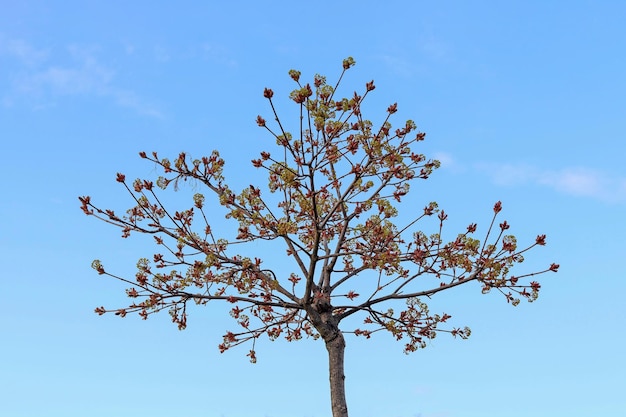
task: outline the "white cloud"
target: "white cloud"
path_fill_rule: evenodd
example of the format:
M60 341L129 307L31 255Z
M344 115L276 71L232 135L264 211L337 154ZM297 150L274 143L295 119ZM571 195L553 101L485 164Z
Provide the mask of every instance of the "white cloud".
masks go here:
M41 70L24 73L17 77L15 85L20 92L27 92L40 94L46 91L55 94L81 94L96 93L101 94L108 89L114 76L114 72L97 64L93 59L88 60L84 60L73 66L50 66Z
M171 57L170 53L168 51L165 47L158 45L153 48L154 55L156 60L160 62L166 62L170 61Z
M35 66L46 60L49 54L49 50L37 49L33 47L25 41L20 39L7 39L1 36L0 37L0 55L5 55L14 57L21 63L28 66Z
M593 198L608 202L621 202L626 201L626 178L612 175L598 170L582 167L568 167L557 170L548 170L525 164L506 164L502 165L492 164L481 164L476 167L480 170L486 172L497 185L512 186L527 184L536 184L552 188L561 193L582 197Z
M399 75L405 77L411 76L414 72L412 67L407 60L406 60L396 55L385 54L387 55L376 55L375 58L381 61L389 68L394 72Z
M571 168L554 173L550 173L544 178L540 179L540 183L553 187L560 191L574 195L593 196L600 192L609 191L605 189L610 187L610 180L601 174L587 169L577 168L571 169Z
M111 99L119 106L132 109L138 113L153 117L162 117L161 113L156 106L139 97L134 91L116 85L115 78L116 74L114 70L100 63L97 59L94 49L75 45L71 45L66 48L66 57L60 56L55 57L57 62L64 60L63 64L54 64L48 63L51 59L49 51L38 50L22 40L7 40L0 37L0 53L13 57L21 64L20 69L12 75L12 85L13 91L2 99L3 106L9 105L13 106L20 97L35 98L37 102L35 108L45 108L59 96L68 95L94 95Z
M487 172L495 183L499 185L518 185L526 183L530 181L537 176L536 169L528 165L509 165L505 164L501 165L482 164L478 166L479 170L483 170Z
M449 55L449 47L442 40L437 38L431 34L420 37L418 43L418 47L421 52L427 57L435 61L441 60Z
M114 97L117 104L123 107L129 108L134 110L140 114L157 118L163 117L161 111L154 105L147 102L133 92L128 90L111 89L106 91L105 95Z
M431 155L427 156L440 161L441 163L441 167L444 168L451 169L449 168L454 168L458 165L457 164L454 158L450 153L444 152L436 152Z
M128 42L124 42L123 44L124 50L127 55L133 55L135 52L135 47L132 43Z
M238 66L238 62L234 59L233 59L229 50L220 44L204 42L201 46L201 56L205 59L215 62L220 65L228 66L229 67L234 68Z

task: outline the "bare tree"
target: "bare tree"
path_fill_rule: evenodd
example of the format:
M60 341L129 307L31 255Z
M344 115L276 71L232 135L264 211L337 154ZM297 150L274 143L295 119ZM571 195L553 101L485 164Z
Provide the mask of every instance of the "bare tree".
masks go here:
M461 285L477 285L484 294L495 289L511 304L536 300L541 284L530 280L532 276L559 269L556 263L541 271L514 276L509 271L529 249L545 244L545 235L540 235L529 245L519 249L515 236L508 234L509 223L495 221L502 208L500 201L494 205L492 219L481 241L473 237L478 228L474 222L448 243L441 236L448 215L433 202L426 204L416 217L398 225L398 207L412 183L427 179L440 163L414 151L425 136L410 119L393 131L390 120L398 105L388 106L386 119L377 127L361 114L361 105L375 87L373 81L366 84L364 93L336 99L335 94L346 71L356 63L351 57L343 61L343 72L334 86L327 84L325 76L315 75L312 85L300 83L300 72L292 70L288 73L298 86L289 97L300 109L299 131L295 135L285 130L275 108L272 89L265 89L264 96L269 102L275 122L270 126L260 115L255 122L275 139L278 153L263 152L251 164L269 175L269 187L250 186L236 193L228 186L223 175L224 161L216 150L202 159L191 159L183 152L173 161L141 152L139 156L156 164L165 173L155 181L136 179L130 184L122 173L116 176L135 203L123 216L94 205L89 196L79 197L84 213L121 228L123 238L135 232L153 235L158 251L150 258L139 259L134 280L109 273L98 259L92 262L94 270L129 284L126 293L133 301L128 307L117 309L95 308L98 314L112 312L122 317L135 311L143 318L166 309L180 329L187 327L188 305L225 301L239 329L226 334L219 348L221 352L247 341L253 345L248 354L252 362L256 362L255 341L264 334L273 340L282 337L290 341L308 337L323 339L328 353L332 416L348 416L344 385L344 335L350 333L367 338L382 329L403 342L406 353L422 348L440 332L467 339L471 330L448 326L449 314L432 314L424 300ZM215 219L215 209L205 205L205 194L195 193L192 208L180 211L168 210L159 198L158 189L164 189L192 179L204 186L212 201L226 209L226 219L238 230L232 239L215 236L208 218ZM262 258L243 256L241 250L248 242L279 241L287 252L280 270L265 268ZM439 232L429 235L415 229L421 219L435 217ZM356 314L362 317L362 328L343 329L341 321ZM371 289L353 279L368 274Z

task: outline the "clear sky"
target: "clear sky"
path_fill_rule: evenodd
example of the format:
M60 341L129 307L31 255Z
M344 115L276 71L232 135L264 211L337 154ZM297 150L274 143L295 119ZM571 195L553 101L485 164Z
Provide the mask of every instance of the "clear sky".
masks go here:
M299 68L307 78L318 72L332 80L340 73L341 59L352 55L358 63L346 78L346 88L360 88L372 78L377 82L369 106L375 119L393 102L399 102L398 124L411 117L428 136L420 151L442 160L443 168L411 191L419 206L436 199L450 216L450 234L475 221L485 230L494 201L503 200L503 214L522 243L547 233L548 245L530 254L519 272L535 270L557 261L561 272L543 276L540 300L511 308L498 294L481 295L478 286L442 295L431 303L453 316L454 325L469 325L474 332L467 342L439 335L427 349L405 356L401 345L383 333L368 341L347 335L346 379L349 409L353 417L574 417L626 415L624 333L626 174L626 3L619 1L319 1L315 2L207 1L0 1L0 175L3 193L0 202L0 415L15 417L185 416L190 417L329 417L326 352L321 341L258 343L259 364L248 363L246 346L221 354L216 350L224 331L234 326L223 305L193 310L187 331L179 332L165 313L144 322L137 317L96 316L94 307L127 305L122 285L97 275L89 265L99 257L109 269L131 277L137 259L154 253L149 238L120 239L120 231L82 215L77 197L87 194L105 206L122 210L130 204L114 175L119 171L131 178L156 176L155 168L137 157L139 150L174 156L182 149L197 157L218 148L227 161L226 176L237 186L266 183L248 163L274 142L255 125L256 114L270 115L262 88L273 87L278 105L288 109L289 69ZM196 192L188 187L179 192L181 200Z

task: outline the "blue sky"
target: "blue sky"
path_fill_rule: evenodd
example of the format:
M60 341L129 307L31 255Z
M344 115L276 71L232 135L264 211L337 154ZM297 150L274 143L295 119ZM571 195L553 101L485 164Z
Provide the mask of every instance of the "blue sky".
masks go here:
M122 209L130 205L114 176L119 170L131 178L156 176L155 168L136 157L143 150L173 156L182 150L198 157L218 148L227 161L226 174L235 187L267 181L248 165L260 150L274 145L253 122L257 114L270 114L262 90L270 86L288 115L289 69L336 78L343 58L353 56L358 63L346 78L346 88L357 89L373 78L377 86L369 103L372 118L381 117L388 104L399 102L398 124L411 117L428 136L420 151L440 159L444 164L429 181L411 189L417 205L436 200L450 215L450 234L472 222L487 225L494 201L503 200L504 215L521 241L532 241L538 233L547 233L549 245L530 254L522 267L529 272L558 261L561 272L543 276L540 300L513 308L495 294L481 295L478 287L443 294L431 304L452 315L454 324L471 326L473 334L467 342L440 336L426 349L408 356L385 334L368 341L347 336L346 369L349 410L354 417L487 417L625 415L624 302L626 276L623 269L626 197L626 25L626 5L620 1L562 1L332 2L152 2L80 1L48 2L0 0L0 176L4 193L0 203L0 333L0 414L8 416L87 416L320 417L330 415L325 346L320 342L266 342L258 344L259 364L248 363L246 347L219 354L217 347L225 330L233 327L225 309L218 305L192 311L188 329L180 333L164 313L145 322L136 317L97 317L93 307L125 305L124 286L94 274L89 265L95 257L121 274L132 275L137 258L152 254L150 239L121 240L119 231L83 215L76 196L88 194L107 207ZM174 201L185 202L195 191L184 187Z

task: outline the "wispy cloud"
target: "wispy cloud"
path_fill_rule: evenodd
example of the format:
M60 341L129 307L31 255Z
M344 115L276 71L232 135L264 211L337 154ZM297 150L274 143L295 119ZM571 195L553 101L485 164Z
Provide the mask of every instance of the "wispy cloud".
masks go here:
M22 93L42 94L46 91L55 94L85 94L94 92L100 94L109 87L114 76L114 72L100 65L90 53L75 46L67 47L73 65L50 65L31 71L24 71L16 77L14 86Z
M158 107L148 102L132 91L129 90L112 88L107 90L104 95L110 96L114 98L117 104L123 107L131 109L140 114L157 118L162 118L163 114Z
M418 40L418 50L426 57L432 60L437 61L445 58L449 56L450 52L449 47L443 40L438 38L431 34L422 36Z
M160 45L156 45L158 46L154 46L153 50L155 59L159 62L166 62L170 61L171 57L171 56L167 49Z
M441 167L445 169L449 169L456 172L457 172L463 169L450 153L441 151L437 151L432 154L427 155L427 157L440 161Z
M49 54L49 50L35 48L25 41L20 39L7 39L0 35L0 56L9 56L17 59L22 64L28 66L34 66L39 64L47 59Z
M399 55L385 54L380 55L376 55L375 58L379 60L391 70L398 75L404 77L409 77L414 73L414 69L410 63Z
M599 170L582 167L567 167L556 170L548 170L525 164L480 164L476 167L481 171L485 172L492 178L493 182L499 185L512 186L527 184L535 184L552 188L557 191L566 194L597 199L613 203L626 201L626 177L615 176Z
M18 69L11 74L11 92L1 99L4 105L12 105L20 98L36 99L38 108L48 106L40 102L55 101L58 97L68 95L93 95L113 100L119 106L132 109L137 113L153 117L161 117L162 115L157 106L143 99L133 90L119 86L116 82L116 72L98 61L96 51L92 48L71 45L66 47L62 54L58 53L54 57L51 51L36 48L23 40L15 40L0 38L0 54L12 58Z
M385 53L377 54L372 57L390 69L389 70L402 77L411 77L417 74L428 74L441 65L450 65L456 58L452 52L450 45L441 38L431 33L420 36L400 46L395 43L390 43L384 46Z
M234 68L238 66L238 62L232 58L231 54L227 48L222 45L214 43L205 42L201 46L201 56L205 59L215 62L220 65L224 65L229 67Z

